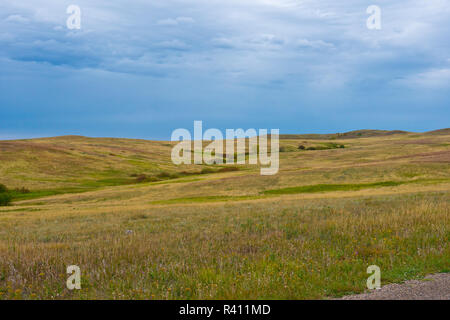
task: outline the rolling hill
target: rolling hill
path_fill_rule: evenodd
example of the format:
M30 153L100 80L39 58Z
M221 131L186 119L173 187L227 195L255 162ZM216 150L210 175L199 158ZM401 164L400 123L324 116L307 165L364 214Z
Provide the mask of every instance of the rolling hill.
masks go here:
M280 142L280 172L273 176L261 176L258 165L233 165L234 170L223 170L227 165L196 165L174 166L170 160L171 142L71 136L10 141L0 141L0 183L15 191L12 205L0 207L0 299L323 299L365 291L367 265L377 264L382 269L382 283L399 282L431 273L450 271L450 134L447 129L434 133L352 132L343 137L334 134L326 137L282 136ZM67 265L79 265L82 271L82 290L68 291L65 286Z

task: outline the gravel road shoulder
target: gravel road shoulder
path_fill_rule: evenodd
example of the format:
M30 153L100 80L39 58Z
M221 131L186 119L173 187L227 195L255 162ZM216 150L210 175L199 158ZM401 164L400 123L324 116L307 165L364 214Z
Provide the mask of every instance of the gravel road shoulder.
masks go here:
M410 280L400 284L390 284L382 287L381 289L362 294L346 296L341 299L347 300L450 300L450 273L442 273L427 276L422 280Z

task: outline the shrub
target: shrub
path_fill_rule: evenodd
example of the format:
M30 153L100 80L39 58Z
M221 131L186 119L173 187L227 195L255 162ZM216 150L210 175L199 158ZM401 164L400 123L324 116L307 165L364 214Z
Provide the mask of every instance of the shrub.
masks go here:
M199 173L193 172L184 171L180 172L180 175L183 176L188 176L197 174Z
M162 179L167 178L171 178L171 174L169 172L164 171L160 172L157 176L157 177Z
M141 183L146 181L148 177L144 174L140 174L142 175L137 175L136 178L136 182Z
M287 148L286 150L286 147L282 146L280 147L279 148L279 152L286 152Z
M171 175L170 173L169 179L176 179L180 177L180 174L176 173L172 173Z
M9 193L3 192L4 193L0 193L0 206L6 206L10 205L12 198L12 197Z
M217 172L227 172L237 171L241 170L237 167L222 167L224 168L220 168Z
M341 148L345 148L345 145L342 144L338 147Z
M324 145L323 143L323 148L326 149L335 149L340 147L339 144L335 143L325 143Z
M156 175L157 178L162 179L175 179L180 177L180 175L176 173L172 173L165 171L163 171Z
M17 188L13 190L17 193L26 194L27 194L31 192L30 190L24 187L20 188Z
M8 191L7 187L5 185L1 184L0 185L0 193L4 193Z
M200 173L203 174L207 174L216 172L212 169L210 168L205 167L207 168L203 168Z
M305 150L305 146L303 145L299 145L298 149L301 150Z
M144 174L141 174L136 177L136 181L137 183L152 182L160 181L161 180L153 176L148 176Z

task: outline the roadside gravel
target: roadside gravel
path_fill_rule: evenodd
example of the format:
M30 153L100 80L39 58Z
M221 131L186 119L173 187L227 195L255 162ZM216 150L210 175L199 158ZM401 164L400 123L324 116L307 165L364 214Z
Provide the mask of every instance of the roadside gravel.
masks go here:
M401 284L390 284L382 287L381 289L362 294L346 296L341 299L347 300L450 300L450 273L440 273L442 274L429 275L423 280L413 280L407 281Z

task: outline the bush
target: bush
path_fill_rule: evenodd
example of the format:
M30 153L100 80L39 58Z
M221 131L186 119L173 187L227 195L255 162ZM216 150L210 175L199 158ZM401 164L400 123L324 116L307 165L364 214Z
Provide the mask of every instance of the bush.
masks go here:
M0 193L0 206L6 206L10 205L12 198L12 197L9 193L3 192L4 193Z
M203 174L207 174L216 172L212 169L210 168L205 167L207 168L203 168L200 173Z
M165 171L163 171L156 175L157 178L162 179L175 179L180 177L180 175L176 173L172 173Z
M286 152L287 151L286 147L282 146L280 147L279 148L279 152Z
M301 150L305 150L305 146L303 145L299 145L298 149Z
M160 172L157 176L159 178L163 179L167 178L171 178L171 174L169 172L164 171Z
M180 175L183 176L187 176L199 174L195 172L182 171L181 173L180 171Z
M226 172L239 171L239 168L237 167L222 167L224 168L220 168L217 172Z
M0 193L4 193L9 191L8 190L6 186L2 184L0 184Z
M31 192L30 190L24 187L20 188L18 188L14 189L14 192L23 194L27 194Z
M160 181L161 180L153 176L148 176L144 174L139 174L141 175L137 175L136 180L137 183L152 182Z
M148 177L144 174L140 174L142 175L137 175L136 178L136 182L140 183L145 182L146 182L146 181Z

